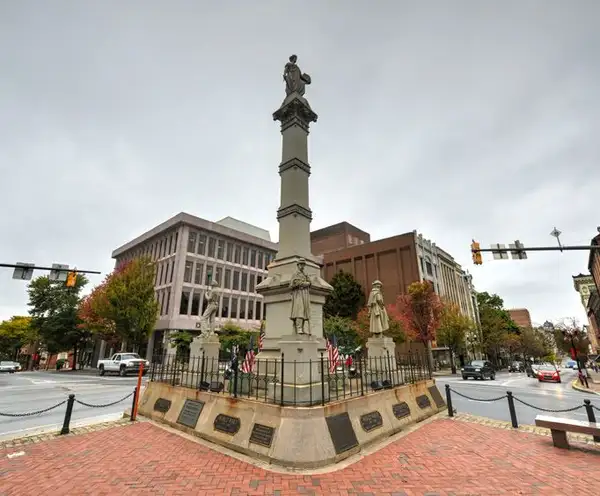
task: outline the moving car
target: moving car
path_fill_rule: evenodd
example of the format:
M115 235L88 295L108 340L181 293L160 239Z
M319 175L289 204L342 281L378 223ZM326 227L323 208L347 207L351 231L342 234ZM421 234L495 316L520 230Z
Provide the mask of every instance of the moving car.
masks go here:
M566 362L566 367L572 369L577 369L577 362L574 360L570 360Z
M463 380L467 380L470 376L471 378L484 380L488 378L495 381L495 370L493 366L490 361L484 360L473 360L467 365L461 368L461 372Z
M508 370L510 372L524 372L525 370L524 364L522 362L514 361L509 365Z
M533 378L537 378L538 376L538 370L540 366L539 364L535 364L531 363L526 365L526 370L527 376Z
M1 361L0 364L0 372L2 372L15 373L17 370L17 366L16 368L15 362L9 361Z
M109 359L103 360L99 360L97 366L99 370L99 374L102 376L107 372L117 373L122 377L126 376L129 373L138 373L142 363L144 364L144 369L143 374L145 375L150 364L147 360L142 359L137 353L116 353Z
M552 382L561 383L561 379L559 371L553 364L541 364L537 372L538 382Z

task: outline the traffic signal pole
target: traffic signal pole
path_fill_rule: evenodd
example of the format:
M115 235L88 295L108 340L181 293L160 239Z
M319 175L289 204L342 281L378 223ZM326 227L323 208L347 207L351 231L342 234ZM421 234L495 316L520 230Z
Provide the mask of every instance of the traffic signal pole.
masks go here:
M584 245L580 246L567 246L553 247L555 246L547 247L522 247L521 250L524 251L565 251L588 250L586 251L595 250L600 250L600 245L593 245L587 246ZM487 252L510 251L510 249L502 250L495 248L471 248L472 253Z
M62 272L73 272L87 274L101 274L101 271L95 271L75 269L71 269L67 268L63 269L50 267L47 267L31 265L25 268L36 270L42 270ZM15 264L8 264L0 263L0 267L7 268L23 268L23 266Z

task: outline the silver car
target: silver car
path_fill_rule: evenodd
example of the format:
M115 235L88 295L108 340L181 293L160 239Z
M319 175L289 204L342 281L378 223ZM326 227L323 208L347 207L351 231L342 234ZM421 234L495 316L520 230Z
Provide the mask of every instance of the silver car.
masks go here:
M17 371L17 367L15 363L16 362L8 361L1 361L0 364L0 372L3 372L14 373Z

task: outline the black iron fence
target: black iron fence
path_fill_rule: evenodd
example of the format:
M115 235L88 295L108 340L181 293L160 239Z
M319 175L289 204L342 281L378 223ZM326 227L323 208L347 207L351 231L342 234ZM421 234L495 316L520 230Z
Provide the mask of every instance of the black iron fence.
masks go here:
M381 356L376 358L356 358L349 362L344 361L332 362L323 352L317 360L299 361L286 359L284 354L271 358L257 358L251 363L245 362L242 356L226 361L204 355L191 357L165 353L153 358L150 370L150 381L160 382L237 397L249 398L283 406L312 406L357 396L363 396L373 392L431 379L431 370L426 356L414 353Z

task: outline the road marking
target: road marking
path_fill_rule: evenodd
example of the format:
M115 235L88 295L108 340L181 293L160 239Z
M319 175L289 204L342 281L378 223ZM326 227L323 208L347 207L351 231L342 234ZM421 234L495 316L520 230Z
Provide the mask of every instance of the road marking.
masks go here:
M7 458L11 459L17 457L24 456L25 454L24 450L23 451L17 452L6 454Z

